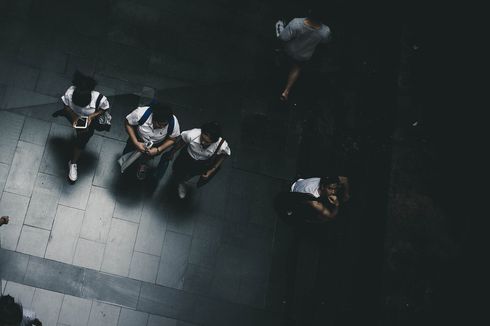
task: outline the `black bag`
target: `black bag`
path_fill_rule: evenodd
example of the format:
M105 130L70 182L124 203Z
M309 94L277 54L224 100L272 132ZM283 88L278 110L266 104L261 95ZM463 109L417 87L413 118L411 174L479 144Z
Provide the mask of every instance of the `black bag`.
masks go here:
M105 123L100 123L99 118L100 117L96 117L93 122L94 124L94 129L98 131L105 131L109 132L111 127L111 124ZM96 106L95 104L96 110L99 109L100 103L103 97L103 96L100 92L99 95L96 101ZM107 114L109 113L105 112L101 114Z
M220 170L221 166L219 166L209 177L205 179L200 176L198 181L196 185L198 188L203 186L209 182L218 172ZM222 138L215 151L211 157L207 160L209 161L208 168L213 166L218 158L217 154L222 145L224 141L224 139Z

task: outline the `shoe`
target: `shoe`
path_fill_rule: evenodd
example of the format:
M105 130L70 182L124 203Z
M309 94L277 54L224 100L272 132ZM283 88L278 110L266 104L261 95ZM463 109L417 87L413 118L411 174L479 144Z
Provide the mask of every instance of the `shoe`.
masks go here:
M72 164L70 160L68 163L69 171L69 172L68 176L70 181L75 182L77 179L77 164Z
M136 176L139 181L144 180L146 178L147 166L146 164L140 164L137 170Z
M178 185L178 195L180 199L184 199L186 195L186 189L184 184L180 183Z
M279 37L280 34L284 28L284 22L282 20L278 20L275 25L276 29L276 37Z

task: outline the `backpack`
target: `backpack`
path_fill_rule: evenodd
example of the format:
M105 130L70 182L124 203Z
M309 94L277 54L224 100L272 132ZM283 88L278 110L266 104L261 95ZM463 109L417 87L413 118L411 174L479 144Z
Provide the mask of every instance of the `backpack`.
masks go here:
M108 110L103 110L102 114L98 116L95 122L94 128L99 131L110 131L112 117L109 112L110 109L106 109ZM97 98L95 106L96 110L99 109L101 100L102 100L103 96L100 92Z

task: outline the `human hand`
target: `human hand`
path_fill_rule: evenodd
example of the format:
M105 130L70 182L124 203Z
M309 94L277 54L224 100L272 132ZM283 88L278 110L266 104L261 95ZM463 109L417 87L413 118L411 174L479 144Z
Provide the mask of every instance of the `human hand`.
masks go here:
M139 152L143 153L147 152L147 149L144 143L138 142L137 142L134 144L136 148Z
M9 222L9 216L4 216L0 217L0 225L8 224Z
M158 147L154 147L146 150L148 151L146 153L151 156L155 156L159 154L159 152L157 148Z
M337 207L339 207L340 204L338 199L337 196L333 195L329 196L328 195L328 200L329 202Z
M203 174L200 176L204 179L208 179L211 175L213 171L214 170L209 170L207 171Z
M38 319L37 318L35 319L31 322L32 325L37 326L42 326L42 322Z

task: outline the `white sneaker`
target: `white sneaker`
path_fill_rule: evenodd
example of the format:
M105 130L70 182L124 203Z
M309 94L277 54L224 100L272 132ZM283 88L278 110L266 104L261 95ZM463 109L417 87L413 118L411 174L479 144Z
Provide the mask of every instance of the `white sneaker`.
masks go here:
M180 199L184 199L186 195L186 189L184 184L183 183L179 183L178 186L178 195Z
M69 171L69 172L68 176L71 181L74 182L77 180L77 164L72 164L70 160L68 163Z
M276 31L276 37L280 37L279 36L284 28L284 22L282 20L278 20L275 25Z

